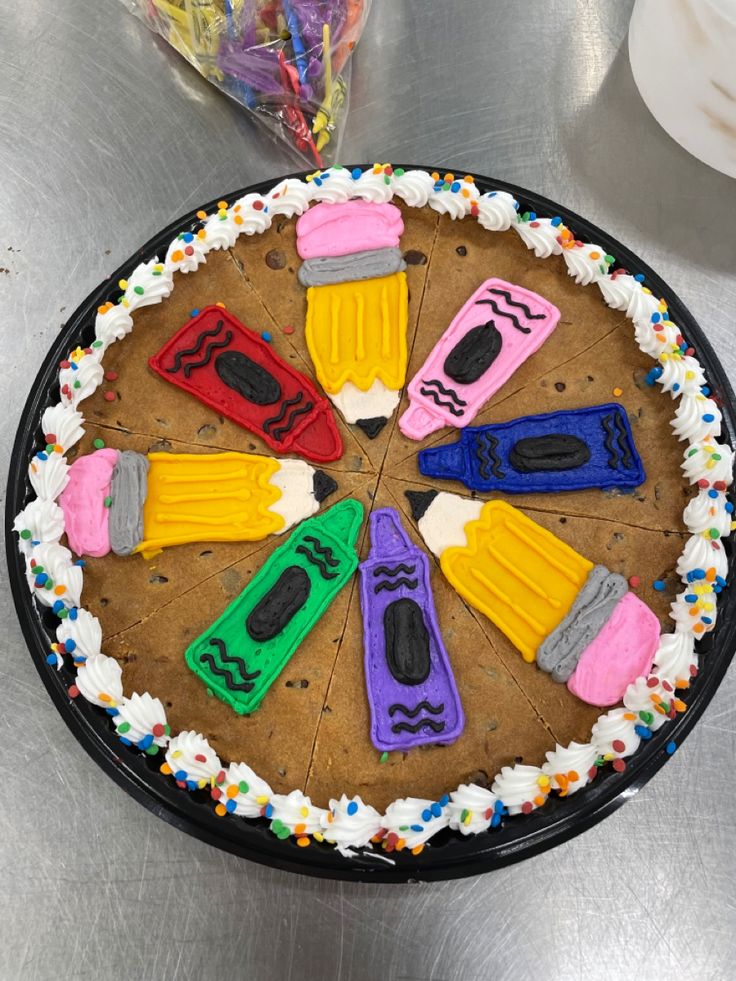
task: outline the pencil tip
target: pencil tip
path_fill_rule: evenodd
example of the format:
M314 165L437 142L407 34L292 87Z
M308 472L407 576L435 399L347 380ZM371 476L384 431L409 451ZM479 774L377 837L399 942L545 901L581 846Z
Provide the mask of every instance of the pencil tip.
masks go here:
M433 500L439 492L432 490L427 491L406 491L405 495L409 502L413 519L418 522L426 512Z
M385 417L378 416L370 418L358 419L355 424L372 440L379 434L389 420Z
M313 478L313 492L318 504L323 501L337 489L338 485L336 481L328 474L320 470L315 470Z

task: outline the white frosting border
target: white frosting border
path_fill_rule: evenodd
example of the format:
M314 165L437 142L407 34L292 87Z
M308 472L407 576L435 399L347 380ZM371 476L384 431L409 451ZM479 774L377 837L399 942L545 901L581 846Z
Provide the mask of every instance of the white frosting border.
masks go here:
M299 790L279 796L243 762L225 768L202 734L186 731L171 737L161 702L145 693L124 696L118 663L100 652L100 622L86 610L77 609L83 567L59 543L64 524L54 503L67 483L65 453L83 436L83 418L77 406L103 383L101 363L105 350L132 330L134 310L168 297L173 289L173 272L194 272L212 249L230 248L239 236L265 232L275 215L298 216L312 203L356 198L384 202L398 196L410 207L428 206L455 219L473 215L488 232L514 229L539 258L562 254L571 276L582 285L597 284L607 304L633 320L637 344L656 361L647 379L675 399L699 393L704 372L669 317L666 303L654 297L638 276L608 270L614 260L595 244L578 242L559 219L517 214L518 204L506 191L479 193L471 179L417 171L395 172L387 163L361 171L335 167L300 178L283 179L265 195L248 194L230 206L222 201L212 216L199 211L200 230L181 234L169 245L164 262L155 259L139 265L121 285L119 302L99 307L92 348L75 350L60 366L61 401L43 412L44 436L53 425L54 444L32 458L28 473L36 495L14 521L32 595L62 616L49 661L60 669L65 655L72 655L78 681L69 691L103 708L114 719L124 743L149 753L163 747L167 761L161 768L187 790L209 788L219 814L268 817L277 837L294 837L300 845L326 840L346 854L380 839L386 852L406 848L417 855L436 831L448 826L467 836L496 827L507 817L542 806L553 791L565 797L588 784L601 764L612 763L617 770L659 726L686 708L674 692L698 672L695 639L715 626L717 595L725 581L693 564L731 534L734 524L726 493L732 482L733 451L719 443L720 416L708 401L705 423L694 414L696 403L688 397L686 416L679 402L673 420L680 439L687 440L682 470L699 492L685 511L685 523L692 533L676 569L686 587L671 606L676 631L662 635L652 674L628 686L623 705L598 717L588 743L554 747L542 768L523 764L502 768L489 789L465 784L434 802L407 797L393 802L382 816L358 797L330 801L330 809L318 808ZM714 571L727 569L722 549ZM43 556L45 573L33 571Z

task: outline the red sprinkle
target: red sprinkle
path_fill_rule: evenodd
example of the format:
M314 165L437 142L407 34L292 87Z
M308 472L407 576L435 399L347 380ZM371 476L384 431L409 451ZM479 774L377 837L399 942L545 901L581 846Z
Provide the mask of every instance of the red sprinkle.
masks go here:
M46 434L44 438L47 444L55 444L57 441L56 435L49 433L51 434Z
M632 588L636 588L640 586L641 582L640 577L634 575L628 578L629 584Z
M72 698L76 698L81 693L76 685L71 685L68 690L68 695Z
M659 682L657 678L653 676L647 679L647 687L652 688L657 687Z
M285 326L283 329L283 333L289 335L293 334L295 330L293 326Z
M671 684L667 681L666 680L662 680L661 684L663 689L669 692L673 692L673 688Z
M116 393L112 391L106 391L103 396L106 401L110 402L114 402L116 399Z
M613 769L619 772L623 772L626 768L626 762L622 759L617 759L612 762Z
M222 795L222 791L218 788L214 786L211 791L210 795L212 799L216 800L216 801L220 799Z
M196 754L194 758L195 760L199 762L204 763L206 762L206 756L203 754Z
M690 665L690 674L693 678L697 676L698 672L698 668L694 665Z
M486 820L490 820L493 815L493 809L488 807L484 813L484 816Z
M625 749L625 743L621 740L617 739L612 741L612 748L615 752L622 753Z
M253 209L257 211L263 210L264 205L262 201L258 200L257 200L253 202Z
M65 359L60 362L60 367L63 369L67 369L71 366L69 361Z
M112 370L107 370L104 375L104 378L109 381L115 381L118 377L118 373Z
M727 486L725 481L717 481L713 483L713 488L719 491L725 491Z
M521 809L522 813L527 814L531 813L533 809L533 804L527 801L521 805Z
M588 774L588 776L590 780L592 780L596 777L598 770L597 766L593 766L589 769Z
M184 251L186 255L190 256L194 254L194 250L192 246L190 245L189 245L185 247Z
M155 737L159 737L163 736L165 732L165 728L163 724L157 722L152 728L152 733Z

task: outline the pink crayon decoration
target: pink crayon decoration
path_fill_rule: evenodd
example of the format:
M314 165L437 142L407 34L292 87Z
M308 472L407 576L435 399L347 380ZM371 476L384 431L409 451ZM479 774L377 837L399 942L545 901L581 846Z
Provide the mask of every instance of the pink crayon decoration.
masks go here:
M473 294L457 314L408 386L410 404L399 420L399 429L410 438L419 440L448 425L460 428L469 425L479 410L502 386L524 361L538 350L556 327L561 312L552 304L534 292L496 278L485 281Z

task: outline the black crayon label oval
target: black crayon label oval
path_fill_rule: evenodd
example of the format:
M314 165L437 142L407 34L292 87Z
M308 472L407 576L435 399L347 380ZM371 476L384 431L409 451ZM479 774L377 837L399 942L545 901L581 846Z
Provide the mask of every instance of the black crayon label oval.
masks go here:
M414 600L407 598L400 598L388 605L384 612L384 633L386 657L390 672L397 682L407 685L417 685L426 680L430 671L430 653L429 636L425 624L422 610Z
M295 565L285 569L269 591L260 600L246 619L245 626L250 637L257 642L265 642L275 637L284 629L294 616L305 604L309 596L311 585L309 576L303 567Z
M443 368L448 377L459 384L471 384L477 381L492 365L502 349L503 341L502 336L492 320L471 329L458 341L445 360Z
M266 369L242 353L235 351L229 351L221 354L216 358L215 367L218 375L225 385L239 394L248 401L256 405L269 405L274 403L281 397L281 386L275 377Z
M569 434L549 434L542 436L525 438L518 441L512 448L509 454L509 463L519 472L526 473L567 470L581 467L589 461L591 454L588 445L579 437Z

